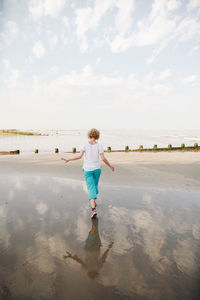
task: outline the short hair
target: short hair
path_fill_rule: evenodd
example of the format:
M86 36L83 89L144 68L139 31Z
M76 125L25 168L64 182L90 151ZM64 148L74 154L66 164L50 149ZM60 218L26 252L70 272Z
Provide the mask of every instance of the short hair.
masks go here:
M96 138L94 139L98 140L100 136L100 133L97 129L93 128L89 130L88 133L88 138Z

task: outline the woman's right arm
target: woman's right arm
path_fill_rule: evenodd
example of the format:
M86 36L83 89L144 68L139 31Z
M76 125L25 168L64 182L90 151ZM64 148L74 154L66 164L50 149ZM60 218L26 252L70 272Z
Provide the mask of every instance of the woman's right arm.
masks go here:
M64 160L66 163L70 161L75 160L81 159L84 154L84 152L86 151L82 150L81 150L79 155L78 153L78 155L68 159L66 159L62 157L61 160Z

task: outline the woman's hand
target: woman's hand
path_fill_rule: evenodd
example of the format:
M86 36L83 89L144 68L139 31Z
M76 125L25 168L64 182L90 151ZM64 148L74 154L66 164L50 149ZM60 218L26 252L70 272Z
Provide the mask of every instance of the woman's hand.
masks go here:
M114 167L112 166L111 165L111 170L114 171Z
M70 161L68 158L68 160L64 158L62 158L60 159L65 161L65 163L66 163Z

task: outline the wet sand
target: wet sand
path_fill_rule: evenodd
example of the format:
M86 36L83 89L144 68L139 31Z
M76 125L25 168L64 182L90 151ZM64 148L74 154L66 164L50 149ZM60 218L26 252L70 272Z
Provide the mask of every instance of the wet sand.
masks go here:
M195 189L199 189L200 175L200 152L179 152L177 153L107 153L105 154L108 159L115 167L115 172L113 173L102 161L102 170L101 183L107 185L112 185L117 186L122 184L127 186L138 187L174 188ZM6 174L31 174L64 177L64 178L69 177L73 179L84 180L82 172L82 168L83 160L78 160L70 162L66 164L59 159L64 156L65 158L73 156L73 154L63 154L50 154L16 155L0 156L0 170Z
M0 299L59 299L157 299L199 299L200 237L200 153L110 153L105 155L115 167L115 173L102 164L102 175L100 181L100 193L98 202L98 219L92 222L90 218L90 211L82 169L82 161L76 161L66 164L59 160L63 154L0 157L0 248ZM71 156L65 153L65 157Z

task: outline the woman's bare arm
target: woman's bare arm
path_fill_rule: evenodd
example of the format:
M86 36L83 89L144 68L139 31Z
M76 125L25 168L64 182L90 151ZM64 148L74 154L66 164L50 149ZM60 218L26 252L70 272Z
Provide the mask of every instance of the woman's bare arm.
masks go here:
M81 159L84 154L84 152L86 151L82 150L79 152L81 153L71 158L67 159L66 159L62 157L61 160L64 160L66 163L70 161L75 160Z
M109 161L107 160L104 154L105 153L101 153L100 155L103 162L107 165L113 170L111 171L114 171L114 167L110 165Z
M102 267L102 266L106 261L109 251L112 247L114 243L115 242L111 242L108 247L106 251L104 252L102 256L99 260L98 262L100 267Z
M82 265L84 267L85 267L85 263L81 260L83 259L81 259L76 255L72 255L70 252L66 251L67 255L64 255L63 258L65 259L70 258Z

